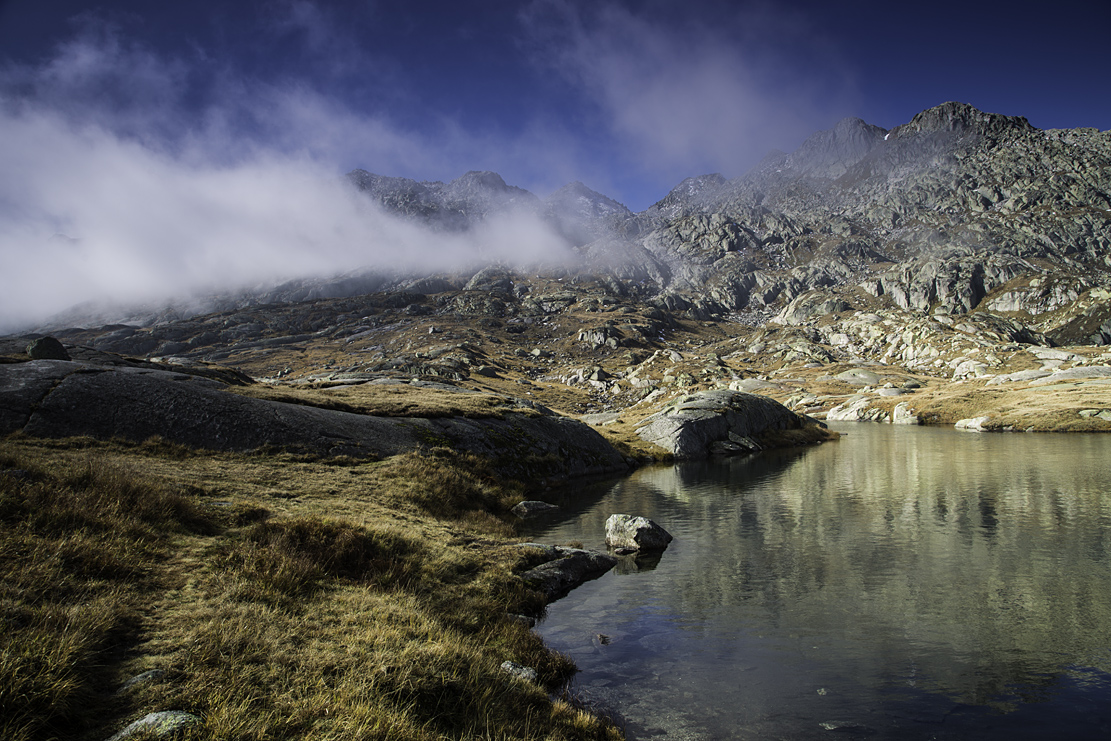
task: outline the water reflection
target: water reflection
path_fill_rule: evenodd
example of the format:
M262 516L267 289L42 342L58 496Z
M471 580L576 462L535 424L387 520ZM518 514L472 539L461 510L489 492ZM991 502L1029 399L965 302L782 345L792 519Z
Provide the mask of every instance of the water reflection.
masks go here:
M1111 730L1111 564L1111 498L1106 495L1111 436L991 435L861 424L847 426L848 436L837 444L736 460L647 469L608 487L563 498L565 517L534 536L553 542L580 540L588 547L601 547L607 515L617 512L650 516L677 537L653 569L630 562L552 606L541 631L552 647L572 653L581 669L577 690L624 713L633 737L711 738L841 736L964 737L970 734L1009 737L1065 727L1082 736Z

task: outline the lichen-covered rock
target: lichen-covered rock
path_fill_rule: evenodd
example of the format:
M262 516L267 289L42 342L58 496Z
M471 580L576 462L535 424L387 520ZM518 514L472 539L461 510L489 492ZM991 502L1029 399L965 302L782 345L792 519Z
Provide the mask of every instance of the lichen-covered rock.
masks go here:
M108 741L121 741L139 734L151 734L160 739L173 737L201 724L201 719L195 715L182 711L172 710L151 713L130 724L121 731L111 737Z
M500 669L513 677L527 682L534 683L538 682L538 674L536 670L511 661L505 661L500 665Z
M661 551L674 539L666 530L653 521L641 516L634 516L626 514L614 514L609 517L605 524L607 545L616 548L625 548L643 551Z

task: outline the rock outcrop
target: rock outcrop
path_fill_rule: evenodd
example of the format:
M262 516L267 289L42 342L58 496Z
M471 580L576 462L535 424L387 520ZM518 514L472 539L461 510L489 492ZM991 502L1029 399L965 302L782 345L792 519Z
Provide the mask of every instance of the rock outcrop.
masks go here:
M625 459L591 427L531 403L525 407L529 413L508 412L489 418L460 418L380 417L248 397L228 392L226 384L214 379L144 367L113 367L68 361L44 360L0 365L0 435L20 431L31 436L56 437L87 435L102 439L122 438L139 442L154 437L196 448L243 451L264 448L290 449L325 455L384 456L441 444L487 456L501 472L516 477L565 477L627 470Z
M683 396L678 402L647 418L637 432L642 439L660 446L680 459L693 459L758 451L767 446L766 440L770 435L788 430L814 430L814 441L824 438L817 422L791 411L771 398L739 391L715 390Z
M617 559L610 555L584 549L545 545L534 543L523 543L520 547L540 551L547 560L543 563L521 574L521 578L530 586L544 594L548 602L556 600L584 582L597 578L613 568L617 563Z

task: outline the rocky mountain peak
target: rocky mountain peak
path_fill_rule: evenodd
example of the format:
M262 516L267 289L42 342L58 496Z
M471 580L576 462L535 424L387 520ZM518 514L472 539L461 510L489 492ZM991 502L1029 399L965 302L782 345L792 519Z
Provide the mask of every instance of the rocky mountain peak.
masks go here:
M972 133L983 135L990 134L1001 134L1008 131L1034 130L1025 117L1004 115L984 112L966 103L950 101L918 113L910 122L892 130L891 137L897 138L912 134L928 134L937 132Z
M630 210L622 204L588 187L580 181L575 181L555 191L544 200L545 205L551 210L566 214L575 214L583 216L600 216L620 213L627 215L631 214Z
M568 240L577 245L582 245L609 234L620 224L632 216L632 212L624 205L576 181L564 186L551 194L544 201L546 216Z
M510 188L499 174L491 171L470 171L450 182L449 187L455 189L472 189L476 188L499 191L504 191Z
M673 217L692 207L698 206L709 202L728 181L721 173L712 173L694 177L686 178L676 186L662 199L648 209L646 213L653 217Z
M794 152L785 158L782 166L797 173L814 177L835 178L840 177L884 140L887 130L867 123L858 118L845 118L838 122L833 129L814 133Z
M519 187L507 185L499 174L488 171L470 171L449 183L443 190L443 195L452 209L472 218L482 219L494 213L500 213L515 209L522 209L532 212L539 211L540 201L533 193Z

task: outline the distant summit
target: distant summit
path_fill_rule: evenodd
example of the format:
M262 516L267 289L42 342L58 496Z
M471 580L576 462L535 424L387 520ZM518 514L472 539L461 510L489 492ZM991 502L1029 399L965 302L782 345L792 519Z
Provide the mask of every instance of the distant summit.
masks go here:
M1015 117L983 112L968 104L950 101L926 110L918 114L909 122L892 130L892 136L897 138L912 134L927 134L937 132L971 133L982 134L1000 134L1010 131L1029 131L1034 130L1025 117Z
M391 212L419 220L433 227L453 231L461 231L471 227L493 215L506 213L519 209L538 214L541 210L540 200L527 190L507 185L502 177L496 173L487 171L470 171L447 184L438 181L420 182L405 178L383 176L357 169L347 174L348 180Z

